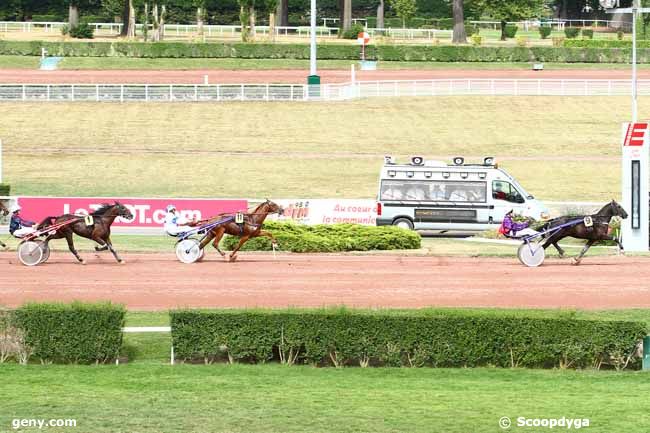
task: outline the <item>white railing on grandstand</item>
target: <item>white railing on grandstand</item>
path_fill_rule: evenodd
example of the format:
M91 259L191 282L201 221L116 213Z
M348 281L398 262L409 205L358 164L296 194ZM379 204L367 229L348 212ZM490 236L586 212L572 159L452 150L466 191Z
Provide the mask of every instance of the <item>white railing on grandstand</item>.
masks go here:
M414 97L468 95L521 96L626 96L631 94L631 84L628 80L536 79L438 79L426 80L362 81L311 86L304 84L217 84L211 85L189 84L6 84L0 84L0 101L62 101L121 102L210 102L233 101L301 101L314 100L329 101L376 97ZM650 80L638 80L638 91L639 95L650 95Z
M612 29L617 29L622 26L625 29L631 29L632 23L627 21L597 20L556 19L546 20L542 21L538 19L530 19L532 20L516 21L508 21L507 24L513 24L527 31L532 28L536 28L542 25L547 25L555 28L560 31L567 27L604 27ZM495 30L499 30L501 25L501 21L479 20L473 20L469 23L485 28L491 28Z

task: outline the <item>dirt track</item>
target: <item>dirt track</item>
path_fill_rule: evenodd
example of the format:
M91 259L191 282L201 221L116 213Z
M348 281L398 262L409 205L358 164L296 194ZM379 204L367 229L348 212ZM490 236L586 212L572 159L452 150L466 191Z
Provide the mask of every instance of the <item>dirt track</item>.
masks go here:
M288 255L241 255L237 263L225 263L212 252L205 262L187 266L176 261L173 254L124 254L128 264L119 265L108 255L83 254L89 263L85 266L75 264L69 253L54 253L47 264L31 268L20 265L14 252L0 253L0 305L13 307L28 301L109 300L125 304L131 309L147 310L186 306L197 307L267 307L340 305L374 307L474 306L513 307L568 307L598 309L636 307L650 307L650 258L630 257L587 257L580 267L571 266L568 260L549 260L540 268L525 268L516 259L423 257L406 256Z
M78 83L123 83L174 84L178 83L191 84L203 84L204 75L208 75L210 84L233 83L305 83L308 72L304 70L128 70L63 70L53 71L0 69L0 83L47 83L51 84ZM572 79L630 79L630 72L626 70L568 70L539 71L525 70L393 70L357 71L356 80L401 80L461 78L467 78ZM322 83L350 82L350 70L345 70L319 70ZM639 79L650 79L650 70L643 70L639 72Z

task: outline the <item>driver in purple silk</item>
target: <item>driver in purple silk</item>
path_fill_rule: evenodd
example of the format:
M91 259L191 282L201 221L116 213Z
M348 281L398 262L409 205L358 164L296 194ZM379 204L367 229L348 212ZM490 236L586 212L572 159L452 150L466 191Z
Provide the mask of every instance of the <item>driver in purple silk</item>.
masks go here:
M514 221L514 211L510 210L504 217L501 227L499 229L499 233L509 236L514 237L520 237L529 235L538 234L538 232L534 230L529 228L530 223L528 221L518 222Z

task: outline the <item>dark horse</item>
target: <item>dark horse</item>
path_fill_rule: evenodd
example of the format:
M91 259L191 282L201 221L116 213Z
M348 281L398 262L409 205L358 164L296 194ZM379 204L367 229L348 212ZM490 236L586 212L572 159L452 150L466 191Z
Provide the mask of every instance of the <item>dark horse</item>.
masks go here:
M1 200L0 202L0 215L5 216L9 215L9 211L2 202ZM7 247L1 240L0 243L0 247L5 248Z
M38 226L38 230L42 230L52 225L72 220L75 221L58 229L55 233L48 235L45 240L46 246L50 240L57 239L66 238L70 250L80 263L85 264L85 262L79 255L74 246L73 239L73 234L98 242L99 246L95 246L95 251L104 251L108 249L119 263L123 263L123 261L114 249L110 237L110 228L112 224L117 217L122 217L126 219L132 219L133 215L124 205L116 201L114 204L104 204L88 216L92 218L82 216L69 214L65 214L58 217L48 217L41 222Z
M617 238L613 237L610 232L609 225L611 218L615 216L625 219L629 215L616 201L612 200L595 214L591 215L567 216L559 217L548 221L541 227L540 231L552 230L553 228L572 221L580 220L580 222L560 229L548 235L543 242L543 249L553 244L562 258L564 255L564 250L557 244L560 240L566 237L570 237L587 240L587 242L578 256L574 258L574 264L579 264L583 256L593 244L599 241L611 240L615 241L621 251L623 251L623 247ZM586 227L585 220L588 216L592 219L592 226Z
M262 236L270 238L273 244L277 246L277 242L273 235L269 232L262 230L262 224L268 215L274 213L280 214L284 211L280 206L270 200L266 200L251 212L244 214L244 222L241 224L236 223L234 219L226 223L220 225L211 230L207 237L201 242L200 247L202 250L211 240L215 249L224 257L226 254L220 250L219 243L224 234L240 237L240 241L236 248L231 252L229 260L235 262L237 253L244 244L251 238ZM209 220L213 221L224 218L225 213Z

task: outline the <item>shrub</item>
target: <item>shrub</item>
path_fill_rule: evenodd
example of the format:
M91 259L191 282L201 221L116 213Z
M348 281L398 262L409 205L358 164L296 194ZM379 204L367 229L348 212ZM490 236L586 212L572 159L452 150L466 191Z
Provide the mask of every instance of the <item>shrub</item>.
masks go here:
M264 224L264 229L269 231L277 238L279 250L295 252L325 252L358 251L405 249L419 249L421 240L417 233L395 227L378 227L349 224L319 225L310 226L287 223L268 222ZM271 241L267 237L251 238L241 250L248 251L272 251ZM231 236L226 236L223 242L224 248L231 250L236 246L239 238Z
M0 186L0 196L9 196L10 194L10 185L8 184L1 183Z
M32 349L34 356L40 359L42 363L60 362L65 363L104 363L117 358L122 344L122 327L124 326L125 310L122 306L113 305L109 303L91 304L74 303L70 304L27 304L14 311L15 326L23 331L25 343Z
M562 44L566 47L579 48L625 48L632 49L632 40L602 40L598 39L594 40L588 39L579 40L578 38L573 40L567 40ZM637 48L650 48L650 40L637 40Z
M554 47L562 47L564 43L565 39L565 37L552 37L552 43Z
M476 25L471 24L467 21L465 24L465 30L468 37L470 37L474 35L478 35L480 32L480 28Z
M341 33L341 37L344 39L357 39L357 37L359 33L364 31L364 27L360 24L356 23L358 24L353 24L348 30Z
M69 33L69 26L66 24L61 27L61 33L63 36L67 36Z
M14 316L10 310L0 310L0 364L12 359L21 364L26 364L31 354L31 348L25 342L24 332L15 326Z
M550 26L546 26L542 25L544 26L540 26L538 30L539 30L540 37L543 39L547 39L551 34L552 33L552 29Z
M583 28L581 32L582 32L583 39L584 38L589 39L593 39L594 30L589 28Z
M564 31L566 38L571 39L577 38L579 36L580 32L580 28L574 27L565 27Z
M482 37L477 34L475 34L470 37L472 44L476 46L480 46L482 43Z
M71 37L79 39L93 39L94 35L94 28L87 23L80 23L79 25L69 30L69 33Z
M619 40L623 40L624 38L624 34L623 30L619 29L617 32L617 39Z
M507 24L505 28L505 34L507 38L515 38L518 28L516 25L512 24Z
M33 14L31 18L32 23L33 22L60 22L65 21L63 17L59 15L51 14Z
M208 363L221 358L236 362L264 362L276 360L286 364L305 363L316 365L385 365L409 367L471 367L475 366L565 368L599 368L607 363L618 369L639 364L635 357L640 341L646 333L646 325L640 322L577 320L570 314L529 314L502 312L470 312L462 310L372 310L323 309L319 310L176 310L170 312L173 344L177 358L184 360L201 359Z

